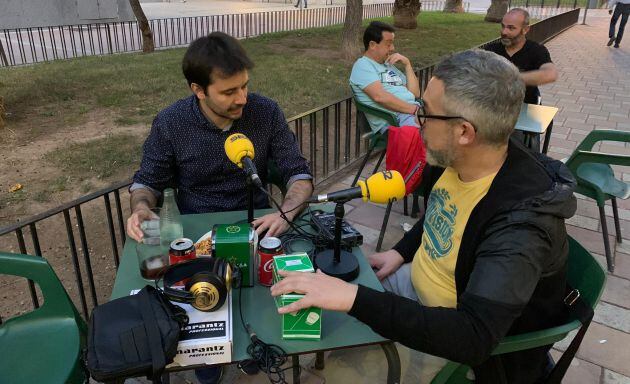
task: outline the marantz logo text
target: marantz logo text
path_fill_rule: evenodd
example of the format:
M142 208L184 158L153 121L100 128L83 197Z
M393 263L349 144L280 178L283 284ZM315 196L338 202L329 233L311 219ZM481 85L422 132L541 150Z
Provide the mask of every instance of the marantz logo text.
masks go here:
M207 352L220 351L224 351L224 346L210 346L208 347L193 348L187 349L179 350L178 349L177 354L190 354Z

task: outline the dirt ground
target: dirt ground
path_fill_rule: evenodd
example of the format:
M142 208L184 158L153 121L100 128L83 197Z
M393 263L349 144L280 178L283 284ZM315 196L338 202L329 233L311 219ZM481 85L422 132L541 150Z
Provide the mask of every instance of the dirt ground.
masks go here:
M64 190L56 191L50 185L51 181L64 176L63 171L46 159L46 154L75 143L81 143L110 135L127 134L146 136L149 127L144 125L120 126L114 124L112 115L105 111L93 110L86 123L62 129L48 135L39 135L37 139L27 141L29 127L46 123L31 119L0 130L0 203L0 228L56 207L91 192L101 189L118 181L129 179L134 169L122 169L106 179L91 178L86 181L68 180ZM94 276L95 295L100 304L110 296L115 274L115 264L105 211L104 199L100 198L80 206L86 230L87 247ZM63 215L59 214L38 223L36 229L43 256L50 262L80 311L83 307L78 294L78 287ZM24 279L0 276L0 317L4 320L15 315L29 311L31 307L31 299ZM86 264L77 224L76 214L74 210L69 213L74 230L74 241L78 254L84 292L88 292L87 303L88 309L93 305L92 294L86 272ZM10 252L20 252L15 232L0 237L0 250ZM30 231L27 227L24 232L27 253L35 254ZM128 214L128 194L122 188L121 197L124 221ZM22 190L14 193L22 196L15 196L7 190L16 183L22 184ZM115 224L118 231L117 220L112 194L111 201ZM117 249L122 249L120 233L117 232ZM87 190L80 185L90 185Z

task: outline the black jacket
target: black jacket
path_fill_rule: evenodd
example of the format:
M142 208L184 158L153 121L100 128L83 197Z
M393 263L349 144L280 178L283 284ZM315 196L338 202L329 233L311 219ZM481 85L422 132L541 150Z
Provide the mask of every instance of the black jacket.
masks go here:
M413 300L359 286L356 299L349 313L383 336L417 350L473 366L477 383L533 383L541 376L546 364L546 354L550 346L532 350L512 353L490 358L490 354L504 336L542 329L562 323L567 317L563 303L566 281L568 245L564 221L576 212L576 200L573 194L575 179L561 162L533 153L511 139L506 160L494 179L488 192L473 209L464 231L455 270L457 308L426 307ZM394 247L407 262L411 261L421 243L424 217ZM443 171L434 168L430 175L429 189L433 186Z

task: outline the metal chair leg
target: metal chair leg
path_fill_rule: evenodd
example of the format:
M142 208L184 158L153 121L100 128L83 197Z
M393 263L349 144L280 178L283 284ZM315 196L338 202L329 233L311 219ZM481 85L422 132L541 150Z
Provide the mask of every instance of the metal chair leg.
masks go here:
M301 372L299 359L299 355L293 355L292 358L292 365L293 383L295 384L299 384L300 382L300 374Z
M383 150L375 167L372 173L373 174L375 174L378 170L385 156L386 152L387 151Z
M616 197L612 197L611 202L612 200L612 206L614 221L616 233L616 242L620 244L621 242L622 244L622 237L619 219L618 209Z
M399 355L396 346L392 341L387 343L381 344L381 347L385 353L388 365L387 382L389 384L396 384L400 383L401 377L401 364Z
M599 209L600 213L600 219L602 228L604 244L606 260L607 262L607 268L610 273L614 273L614 261L612 256L610 247L608 239L608 234L607 223L606 221L604 207L600 205Z
M414 192L412 195L412 206L411 217L413 218L417 218L420 210L419 203L419 196L418 194Z
M355 186L362 172L365 167L374 148L373 146L369 146L368 150L356 175L353 181L352 186Z
M404 216L408 216L408 195L405 195L403 202L403 212Z
M382 225L379 235L379 237L376 248L376 252L380 252L385 232L387 226L393 203L389 202L387 206Z
M548 149L550 141L552 131L553 127L553 120L552 120L546 130L545 135L543 147L542 152L543 154L547 154Z
M316 354L316 358L314 366L315 369L319 370L323 370L325 367L324 352L317 352Z

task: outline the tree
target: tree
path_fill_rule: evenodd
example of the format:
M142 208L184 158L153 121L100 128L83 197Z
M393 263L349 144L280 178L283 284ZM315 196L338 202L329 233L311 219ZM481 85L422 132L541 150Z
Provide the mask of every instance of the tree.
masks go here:
M464 11L462 0L446 0L445 5L443 12L456 13L463 13Z
M4 128L5 124L5 114L4 101L2 96L0 96L0 129Z
M138 0L129 0L132 10L138 22L138 24L142 34L143 48L143 53L148 53L153 52L155 48L151 29L149 25L148 21L140 4Z
M488 22L492 22L497 23L501 22L503 17L507 13L508 7L508 0L491 0L491 4L488 10L484 20Z
M419 0L395 0L393 11L394 22L394 26L398 28L409 29L417 29L417 17L420 11L421 6Z
M343 29L341 46L343 57L347 60L353 60L359 57L363 51L360 40L361 34L363 6L362 0L347 0L345 20Z

